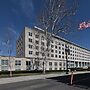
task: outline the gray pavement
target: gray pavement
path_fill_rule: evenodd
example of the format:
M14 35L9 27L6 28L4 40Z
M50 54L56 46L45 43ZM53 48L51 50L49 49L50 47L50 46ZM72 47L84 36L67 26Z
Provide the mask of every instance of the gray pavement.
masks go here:
M64 83L58 82L57 80L49 79L40 79L36 80L32 80L20 82L13 83L9 84L11 83L8 84L4 84L0 85L0 90L90 90L88 87L88 89L82 88L75 86L71 86Z
M42 75L44 74L40 75L26 76L15 77L7 78L0 78L0 84L4 84L18 82L31 80L42 79L53 77L62 76L66 76L67 74L63 73L54 73L52 74L48 74ZM79 74L86 73L90 73L90 71L85 71L87 72L74 72L74 74ZM68 74L69 75L70 75L70 73Z

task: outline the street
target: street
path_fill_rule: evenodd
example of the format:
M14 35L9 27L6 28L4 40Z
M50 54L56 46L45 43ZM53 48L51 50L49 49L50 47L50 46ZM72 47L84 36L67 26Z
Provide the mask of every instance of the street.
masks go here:
M32 80L20 82L15 83L3 84L0 85L0 90L90 90L90 77L89 79L90 74L83 74L81 75L75 75L74 77L74 81L73 85L69 85L70 77L71 76L60 76L51 78L43 79Z

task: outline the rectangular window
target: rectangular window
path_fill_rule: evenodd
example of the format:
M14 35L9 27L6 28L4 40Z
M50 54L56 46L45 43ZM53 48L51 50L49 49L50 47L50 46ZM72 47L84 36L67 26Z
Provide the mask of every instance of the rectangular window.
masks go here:
M37 57L39 54L39 52L36 52Z
M57 66L57 62L54 62L54 65Z
M62 66L62 62L59 62L59 66Z
M64 58L64 56L61 57Z
M45 45L44 42L41 42L41 45L44 46Z
M47 56L49 57L50 54L48 52Z
M36 33L35 38L39 38L39 34L38 36Z
M29 38L29 42L32 42L32 39Z
M29 51L29 54L32 55L32 51Z
M1 65L8 65L9 61L8 63L8 60L1 60Z
M54 56L57 58L57 55Z
M65 66L65 63L63 63L63 66Z
M61 45L64 46L64 44Z
M36 40L35 43L38 44L39 44L39 41Z
M61 58L61 55L59 55L59 58Z
M64 48L61 49L64 50Z
M52 66L52 62L49 62L49 66Z
M59 51L59 54L61 54L61 51Z
M55 50L55 53L57 53L57 50Z
M42 35L41 40L44 40L44 36L43 37Z
M49 70L52 70L52 68L49 68Z
M32 48L32 45L29 44L29 48L33 49Z
M58 48L61 49L61 47Z
M1 70L4 71L8 71L8 66L1 66Z
M52 52L54 52L53 48L51 51Z
M54 57L54 54L51 54L51 57Z
M38 51L39 47L39 46L35 46L35 47Z
M54 47L57 49L57 46Z
M55 45L51 45L51 48L55 47L53 46Z
M29 36L32 36L32 34L33 33L29 32Z
M45 53L42 53L42 56L45 56Z
M61 53L64 54L64 52Z
M44 51L44 47L41 47L41 51Z
M7 65L9 65L9 61L7 60L1 60L1 70L3 71L7 71L9 66Z
M21 60L16 60L15 63L15 65L21 65Z
M54 69L57 70L57 68Z

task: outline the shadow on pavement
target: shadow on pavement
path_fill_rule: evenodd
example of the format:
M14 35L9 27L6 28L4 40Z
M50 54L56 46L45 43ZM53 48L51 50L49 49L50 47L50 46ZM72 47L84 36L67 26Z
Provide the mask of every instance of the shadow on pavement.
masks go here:
M78 87L87 89L90 88L90 73L86 73L88 74L80 74L74 75L73 84L74 87ZM71 75L66 75L68 76L61 76L49 78L46 79L52 79L57 81L60 82L70 85L70 83Z

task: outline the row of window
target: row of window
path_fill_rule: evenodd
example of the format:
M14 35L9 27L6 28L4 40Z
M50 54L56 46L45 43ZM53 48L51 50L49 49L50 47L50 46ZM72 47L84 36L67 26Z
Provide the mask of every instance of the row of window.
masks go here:
M1 65L5 65L8 66L9 64L9 60L1 60ZM20 60L16 60L15 63L15 65L21 65L21 61Z
M64 67L65 66L65 62L61 63L63 62L59 62L59 66L62 66L62 63ZM58 62L54 62L54 67L55 66L58 66ZM49 62L49 67L50 65L51 67L53 62Z

